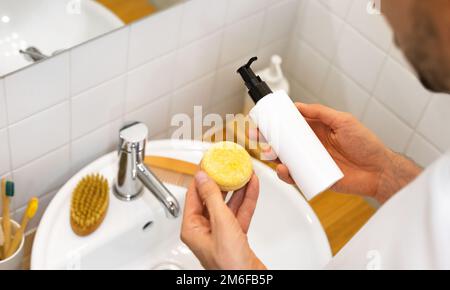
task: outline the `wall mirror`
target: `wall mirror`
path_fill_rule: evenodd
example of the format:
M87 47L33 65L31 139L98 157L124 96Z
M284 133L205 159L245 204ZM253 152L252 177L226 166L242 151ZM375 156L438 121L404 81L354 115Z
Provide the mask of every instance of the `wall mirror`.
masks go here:
M0 78L12 73L20 69L46 59L65 50L146 17L150 17L158 12L186 0L0 0Z

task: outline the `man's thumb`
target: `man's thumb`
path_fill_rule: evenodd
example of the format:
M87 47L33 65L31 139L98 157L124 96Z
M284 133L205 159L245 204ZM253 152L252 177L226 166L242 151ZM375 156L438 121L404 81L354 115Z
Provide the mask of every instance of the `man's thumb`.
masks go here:
M195 177L196 185L200 198L205 204L209 211L210 215L212 215L221 210L225 205L220 188L205 172L199 171Z

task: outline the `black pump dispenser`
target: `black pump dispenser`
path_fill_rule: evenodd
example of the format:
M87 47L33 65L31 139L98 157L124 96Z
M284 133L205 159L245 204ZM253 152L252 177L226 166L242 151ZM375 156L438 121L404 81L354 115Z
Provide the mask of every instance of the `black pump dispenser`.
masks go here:
M269 87L260 77L255 75L254 71L251 68L251 64L257 60L257 57L252 57L246 65L243 66L237 71L241 76L245 82L246 87L249 89L249 94L255 103L255 104L264 97L272 93L272 91Z

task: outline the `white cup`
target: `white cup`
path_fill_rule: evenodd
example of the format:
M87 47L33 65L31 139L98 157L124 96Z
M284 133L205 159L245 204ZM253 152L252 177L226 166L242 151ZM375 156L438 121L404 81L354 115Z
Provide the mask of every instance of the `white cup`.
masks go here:
M23 235L20 245L19 246L19 247L15 253L7 259L3 260L0 261L0 270L20 270L22 265L23 256L24 248L24 242L25 240ZM12 220L11 221L11 227L12 237L14 236L15 232L19 229L20 225L16 222ZM0 222L2 222L2 218L0 218Z

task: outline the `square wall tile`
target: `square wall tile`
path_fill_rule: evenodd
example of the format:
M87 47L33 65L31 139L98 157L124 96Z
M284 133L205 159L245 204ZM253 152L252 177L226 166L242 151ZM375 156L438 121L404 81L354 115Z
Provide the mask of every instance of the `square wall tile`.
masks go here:
M247 54L252 52L256 53L263 31L264 19L265 13L261 12L253 16L246 18L227 27L224 32L220 62L221 65L227 64Z
M217 70L215 83L211 100L211 105L215 105L224 101L231 95L235 95L239 93L244 96L246 89L241 77L236 72L239 67L248 62L250 55L248 55L237 61L223 67Z
M309 104L313 104L320 103L319 99L300 85L297 81L291 79L290 84L291 90L290 95L291 99L295 102L299 102Z
M10 127L10 140L13 169L16 169L41 156L69 142L70 135L69 121L70 117L69 102L65 102L24 120Z
M370 95L349 78L334 67L333 67L329 74L323 90L320 94L326 105L330 106L338 110L348 112L352 114L360 120L370 98Z
M368 39L374 43L380 48L385 51L388 51L393 38L393 34L391 29L388 25L383 15L379 14L369 14L367 10L368 0L366 1L357 0L353 2L353 6L350 10L347 20L348 24L349 23L360 32Z
M425 167L430 165L443 154L434 146L426 140L419 135L415 134L412 140L407 149L406 154L408 156L421 166Z
M382 70L378 83L374 92L374 96L394 112L412 127L415 127L420 119L423 112L430 99L430 93L424 89L422 85L412 73L394 61L389 59Z
M72 169L71 167L72 174L76 174L80 170L98 158L117 149L119 137L119 131L123 124L122 120L115 120L100 128L76 140L72 141L71 159L72 163Z
M170 116L177 114L186 114L192 116L194 112L194 106L201 106L205 109L209 107L210 101L211 96L214 83L214 74L211 74L189 85L178 90L173 94L172 99L171 105Z
M435 145L442 151L450 150L450 134L447 133L450 122L450 99L448 95L443 94L439 94L434 96L424 115L422 120L421 120L417 130L425 137Z
M72 95L77 95L83 91L98 85L125 72L127 67L127 54L129 39L129 28L125 27L82 45L71 50L71 75Z
M101 126L122 116L124 108L125 98L125 78L123 76L112 80L77 96L72 99L72 123L72 139L75 139Z
M8 76L5 79L6 94L8 109L9 124L12 124L63 101L68 99L69 93L69 53L65 52L56 56Z
M169 115L171 96L172 95L168 95L163 97L158 100L146 105L139 109L133 112L129 113L125 116L125 122L131 122L138 121L143 123L147 125L149 132L149 137L155 136L162 132L167 130L170 124Z
M342 38L339 44L334 62L335 66L341 69L361 85L368 91L371 92L375 85L378 76L385 60L386 54L362 36L356 31L348 26L347 26L343 33Z
M178 44L180 27L184 5L178 5L150 17L145 18L131 25L130 32L129 62L128 67L133 68L149 61L176 49Z
M366 112L363 118L363 123L377 135L384 143L387 146L396 152L403 153L408 145L413 132L411 128L410 128L382 105L374 99L372 99L369 104Z
M319 95L330 67L330 63L312 48L303 41L295 40L290 49L285 66L287 70L302 86L316 95Z
M351 5L354 0L320 0L320 2L324 5L331 11L338 16L342 18L346 18L348 12L351 6ZM308 0L311 1L317 1L315 0Z
M340 18L336 16L319 2L315 0L313 1L308 1L305 7L300 20L298 23L297 34L310 44L313 47L329 60L332 59L336 51L344 23Z
M261 42L261 46L267 45L275 41L285 37L291 33L292 28L296 22L296 18L298 11L298 5L299 1L295 0L284 0L277 4L268 8L264 26L262 38Z
M6 112L7 112L5 99L4 92L4 83L3 79L0 79L0 129L6 126L7 125L7 121Z
M172 73L175 77L174 82L174 88L178 88L183 86L190 82L208 74L216 69L221 47L222 32L219 32L195 42L183 48L178 51L176 64L172 69Z
M194 1L188 1L185 5L182 19L181 30L181 36L180 45L182 46L218 30L224 25L228 3L228 1L220 0L196 0Z
M13 172L16 189L16 193L15 197L16 201L15 207L19 208L25 206L30 198L43 196L63 185L71 176L70 167L70 159L69 146L64 147L52 152L18 169Z
M10 171L10 156L8 138L7 129L0 129L0 176Z
M238 0L229 0L229 4L227 20L227 24L233 23L241 19L254 14L266 8L271 4L277 2L277 0L245 0L246 1Z
M128 73L128 77L126 97L126 112L132 111L166 94L172 90L174 75L174 70L179 70L175 63L176 59L176 54L174 53L169 54L169 55L159 58L136 69Z

